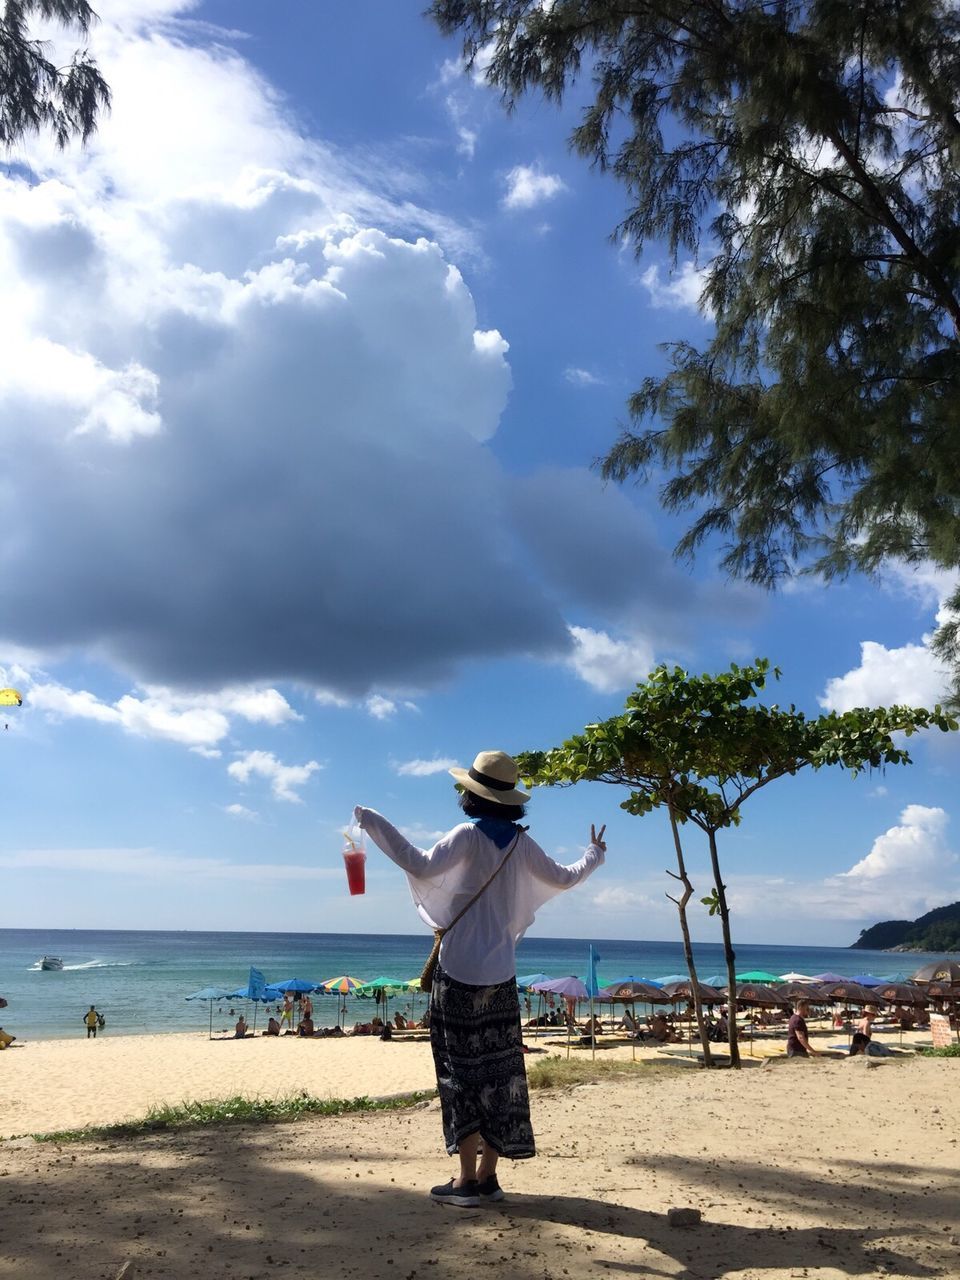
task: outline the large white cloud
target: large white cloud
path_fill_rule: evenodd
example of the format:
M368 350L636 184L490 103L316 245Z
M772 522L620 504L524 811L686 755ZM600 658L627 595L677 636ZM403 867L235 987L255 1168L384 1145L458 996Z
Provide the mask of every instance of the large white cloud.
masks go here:
M856 707L894 704L931 707L944 700L949 685L949 673L931 649L932 631L915 642L892 648L873 640L861 642L861 665L842 675L829 680L819 701L827 709L842 712ZM889 589L918 601L924 606L936 609L935 621L938 626L948 621L950 614L945 602L957 587L957 574L928 563L912 565L894 562L885 568L884 584Z
M142 686L205 689L298 680L336 699L435 683L465 659L522 653L554 658L572 650L564 614L584 607L616 618L656 597L676 618L683 613L684 585L631 505L585 472L545 472L511 483L486 445L497 429L512 381L501 334L478 328L473 298L449 255L470 248L471 234L410 200L411 178L362 166L299 133L276 93L235 52L193 44L171 20L192 6L157 0L148 7L106 4L95 48L114 91L114 110L87 152L30 148L34 177L0 177L0 263L8 301L0 320L0 431L7 465L0 483L0 646L51 656L80 652L120 669ZM222 737L217 708L192 708L190 721L152 719L152 730L208 749ZM114 721L121 711L93 704L85 712Z
M946 834L949 818L943 808L912 804L905 807L901 814L899 823L876 838L869 853L845 873L845 877L855 880L875 880L888 877L927 875L931 870L944 869L958 860L949 849Z

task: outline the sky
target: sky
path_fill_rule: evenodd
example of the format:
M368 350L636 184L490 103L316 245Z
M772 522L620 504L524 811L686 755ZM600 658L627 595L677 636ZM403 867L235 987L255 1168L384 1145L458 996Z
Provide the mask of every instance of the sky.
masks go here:
M891 566L879 580L793 581L774 595L725 579L709 549L690 567L671 555L683 521L660 511L656 485L605 486L594 467L622 430L630 391L665 366L664 341L708 339L711 320L697 308L702 260L676 263L654 243L638 257L611 235L626 207L623 190L570 153L566 142L590 86L577 86L561 109L531 97L511 114L413 4L102 0L90 45L113 91L113 109L85 149L29 138L0 165L0 439L0 680L25 696L0 730L0 924L9 927L414 932L419 928L401 873L371 849L365 897L346 895L341 834L357 802L381 810L423 848L458 821L450 765L468 766L480 750L544 748L619 710L628 691L661 661L705 672L766 655L784 672L772 699L807 711L938 701L945 681L926 643L954 579L930 566ZM758 793L720 845L737 941L846 946L877 919L909 918L960 897L960 744L939 734L911 739L912 766L862 776L805 774ZM588 784L533 795L530 832L560 862L579 858L593 822L607 824L608 862L589 882L545 907L533 931L543 936L671 939L679 936L671 892L672 845L662 817L628 817L618 788ZM687 854L696 890L710 890L706 851L691 833ZM697 906L692 936L715 941L719 927ZM76 42L52 32L58 52Z

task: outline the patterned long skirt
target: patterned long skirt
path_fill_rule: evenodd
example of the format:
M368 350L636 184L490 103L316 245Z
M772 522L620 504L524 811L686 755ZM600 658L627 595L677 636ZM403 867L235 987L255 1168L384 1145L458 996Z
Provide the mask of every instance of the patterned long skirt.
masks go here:
M519 1004L515 979L491 986L466 985L452 978L438 966L432 988L430 1019L431 1040L437 1077L446 1150L451 1156L458 1151L461 1140L476 1132L499 1155L519 1160L536 1155L522 1048Z

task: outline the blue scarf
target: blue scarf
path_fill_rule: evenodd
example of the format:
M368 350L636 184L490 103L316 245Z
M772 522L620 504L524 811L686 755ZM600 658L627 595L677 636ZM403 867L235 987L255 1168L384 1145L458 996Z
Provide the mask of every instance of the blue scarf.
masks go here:
M501 850L505 849L512 841L517 833L517 827L513 822L501 819L482 818L480 819L471 819L479 830L492 841Z

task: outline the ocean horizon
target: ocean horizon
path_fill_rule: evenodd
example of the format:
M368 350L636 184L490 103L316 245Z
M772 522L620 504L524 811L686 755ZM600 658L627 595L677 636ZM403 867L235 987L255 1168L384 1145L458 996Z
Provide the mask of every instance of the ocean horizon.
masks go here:
M92 1003L106 1016L106 1034L136 1034L207 1030L210 1010L205 1002L185 1000L192 992L211 986L233 990L246 985L251 965L264 973L269 984L297 977L319 982L344 974L367 981L382 976L407 980L418 976L431 946L429 934L324 934L249 932L7 929L0 931L0 992L10 1006L0 1012L0 1023L21 1039L57 1038L83 1035L82 1016ZM598 976L608 982L630 975L654 979L686 971L681 941L527 937L517 946L518 974L545 973L552 977L586 973L591 942L599 955ZM929 958L925 953L897 953L846 948L745 944L736 947L738 970L814 973L833 971L847 977L869 973L882 978L908 976ZM725 969L720 943L696 943L693 950L699 976L704 980ZM321 1026L336 1021L337 1001L332 997L315 997L315 1018ZM370 1019L373 1002L350 998L347 1003L347 1023ZM243 1007L227 1000L214 1005L214 1026L226 1026L230 1008ZM56 973L39 969L44 954L62 957L65 969ZM423 1006L426 998L403 996L390 1007Z

